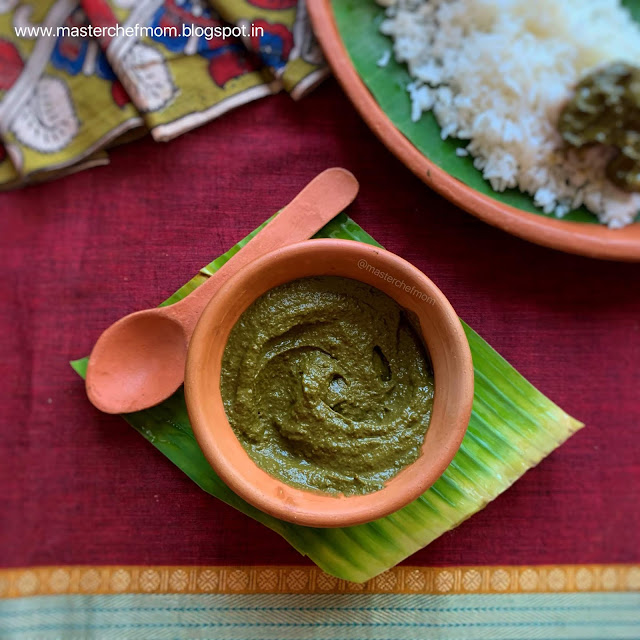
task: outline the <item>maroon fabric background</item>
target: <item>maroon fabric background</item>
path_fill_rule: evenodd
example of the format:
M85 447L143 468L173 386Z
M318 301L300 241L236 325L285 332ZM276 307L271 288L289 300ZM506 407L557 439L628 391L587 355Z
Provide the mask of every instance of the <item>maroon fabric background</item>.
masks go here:
M164 146L144 140L113 151L111 167L91 170L51 183L1 195L0 348L0 564L4 566L74 563L264 564L306 562L278 536L204 493L120 418L100 414L87 402L81 380L69 369L68 360L85 355L103 328L128 312L157 304L206 264L290 200L307 181L325 167L340 165L352 170L361 181L361 193L349 213L379 241L423 269L448 296L458 313L532 382L588 426L479 514L408 560L414 564L638 562L640 558L640 446L640 266L593 261L534 246L481 223L433 193L389 154L362 122L332 80L297 105L285 94L252 104Z

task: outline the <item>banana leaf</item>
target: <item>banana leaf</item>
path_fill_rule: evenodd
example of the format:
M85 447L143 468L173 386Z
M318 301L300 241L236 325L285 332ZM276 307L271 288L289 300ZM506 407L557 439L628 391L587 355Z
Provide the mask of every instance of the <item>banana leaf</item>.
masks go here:
M196 441L189 422L182 389L163 403L151 409L122 416L130 424L204 490L274 530L326 572L348 581L363 582L390 568L456 526L482 508L506 489L526 471L533 467L583 425L568 415L533 387L477 334L463 322L473 357L475 376L475 394L472 414L467 433L455 458L440 479L422 496L396 513L368 524L338 529L309 528L281 521L257 510L231 491L217 476L204 457ZM340 214L318 233L316 237L345 238L381 246L345 214ZM204 281L255 235L258 229L225 254L212 262L163 304L170 304L182 298ZM88 358L71 362L74 369L84 378Z
M378 63L384 53L392 50L392 39L380 33L379 27L384 18L384 9L373 0L332 0L332 6L338 29L355 68L363 81L382 109L399 130L429 159L448 173L474 189L497 200L522 210L553 218L555 214L546 214L534 205L532 197L514 188L501 193L495 192L474 166L472 156L456 156L456 148L466 147L467 142L449 138L442 140L440 127L432 113L424 113L418 122L411 121L411 102L405 87L412 81L405 65L397 62L392 55L387 65L381 68ZM599 225L597 217L582 207L568 213L562 219ZM640 22L640 0L623 0L622 4L628 8L635 19ZM640 215L635 219L640 222Z

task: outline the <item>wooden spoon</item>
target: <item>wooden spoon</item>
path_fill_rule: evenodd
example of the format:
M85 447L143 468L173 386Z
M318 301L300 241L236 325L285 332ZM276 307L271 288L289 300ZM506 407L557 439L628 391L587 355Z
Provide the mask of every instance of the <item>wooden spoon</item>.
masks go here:
M174 393L183 382L187 348L195 326L205 306L225 281L252 261L274 250L310 238L354 200L359 188L358 182L350 172L341 168L330 168L318 175L271 221L244 247L206 281L185 298L173 305L136 312L121 319L104 331L93 348L87 368L86 385L87 394L91 402L102 411L113 414L134 412L154 406Z

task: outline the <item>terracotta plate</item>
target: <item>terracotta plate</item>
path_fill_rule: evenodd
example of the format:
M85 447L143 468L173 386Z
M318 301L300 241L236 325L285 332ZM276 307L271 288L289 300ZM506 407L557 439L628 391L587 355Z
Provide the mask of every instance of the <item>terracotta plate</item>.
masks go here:
M568 252L597 258L626 261L640 261L640 223L635 223L620 230L612 230L603 225L586 222L568 221L529 212L485 194L452 176L421 151L399 130L376 100L354 66L338 26L331 0L308 0L308 8L315 31L333 71L346 93L368 125L387 147L409 168L426 183L452 202L484 221L531 242ZM360 21L357 28L372 29L371 21Z

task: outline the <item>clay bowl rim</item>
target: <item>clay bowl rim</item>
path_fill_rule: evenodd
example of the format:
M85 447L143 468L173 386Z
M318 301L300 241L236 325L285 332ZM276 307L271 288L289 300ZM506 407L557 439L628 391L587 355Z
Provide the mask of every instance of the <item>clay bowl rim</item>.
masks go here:
M316 239L293 244L273 252L249 264L226 282L214 296L203 311L190 342L185 372L185 394L188 412L195 436L206 458L220 477L235 493L260 510L282 520L312 527L344 527L372 521L396 511L420 496L440 477L455 455L466 432L473 401L474 379L470 348L459 318L444 295L428 277L404 259L381 248L355 241L334 239ZM347 497L295 488L269 475L254 463L241 445L227 419L220 391L220 364L230 331L244 310L266 291L285 282L312 275L336 275L360 280L387 293L418 318L422 335L433 365L435 380L435 390L431 421L419 458L386 483L382 489L368 494ZM397 290L394 285L361 265L368 265L407 283L433 300L432 304L422 300L415 295Z

